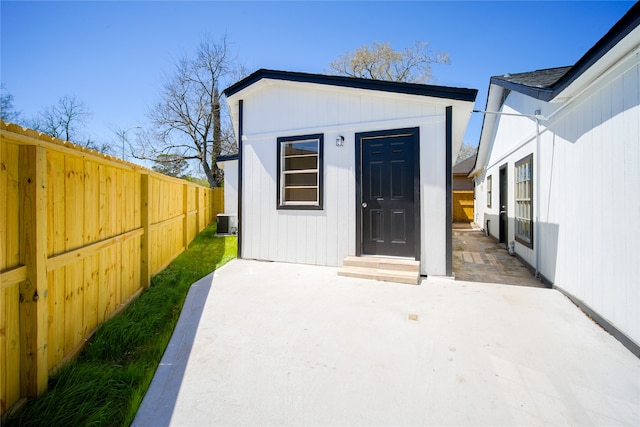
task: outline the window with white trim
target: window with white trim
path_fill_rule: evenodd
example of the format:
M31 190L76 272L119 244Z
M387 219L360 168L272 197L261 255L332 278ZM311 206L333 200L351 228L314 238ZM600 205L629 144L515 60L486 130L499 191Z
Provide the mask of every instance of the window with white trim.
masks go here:
M277 139L278 149L278 209L322 209L323 199L323 134L283 137Z
M515 163L515 239L529 248L533 248L533 197L532 193L533 187L533 156L530 155Z
M486 195L487 199L487 208L491 208L492 206L492 175L488 176L486 183L487 185L487 191Z

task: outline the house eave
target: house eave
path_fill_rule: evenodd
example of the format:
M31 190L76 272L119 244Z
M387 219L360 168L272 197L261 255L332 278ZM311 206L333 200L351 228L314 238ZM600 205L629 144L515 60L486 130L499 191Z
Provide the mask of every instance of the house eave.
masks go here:
M501 78L497 76L495 77L491 77L490 84L502 87L506 89L521 93L530 97L547 102L548 102L556 96L553 89L526 85L501 79Z
M478 90L475 89L407 83L338 76L264 69L260 69L252 74L227 88L222 92L229 98L262 80L278 80L353 88L369 90L440 98L460 101L475 102Z
M478 152L476 157L476 161L469 175L472 178L478 175L484 171L491 141L495 130L495 126L498 115L485 113L483 120L478 148ZM508 93L508 89L491 83L489 86L485 111L500 111L505 97L505 93Z

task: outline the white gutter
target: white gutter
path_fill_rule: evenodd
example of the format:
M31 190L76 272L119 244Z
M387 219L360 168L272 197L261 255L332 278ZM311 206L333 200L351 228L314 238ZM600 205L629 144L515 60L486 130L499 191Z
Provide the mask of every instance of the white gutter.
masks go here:
M540 209L540 180L540 147L541 143L540 132L540 123L541 119L540 117L536 117L536 150L535 169L536 179L534 183L536 187L535 192L536 196L535 203L536 208L534 228L534 243L536 255L535 268L535 278L540 279L539 265L540 263L540 232L539 234L540 227L539 223ZM540 115L540 110L536 110L536 116Z

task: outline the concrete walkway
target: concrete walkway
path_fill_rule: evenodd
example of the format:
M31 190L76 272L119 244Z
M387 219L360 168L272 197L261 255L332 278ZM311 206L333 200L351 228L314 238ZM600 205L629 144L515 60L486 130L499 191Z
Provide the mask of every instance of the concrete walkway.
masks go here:
M199 426L218 425L273 426L336 425L389 426L447 425L465 426L592 425L640 425L640 360L590 320L564 296L555 290L428 278L419 287L339 277L335 268L235 260L193 286L174 334L133 426Z

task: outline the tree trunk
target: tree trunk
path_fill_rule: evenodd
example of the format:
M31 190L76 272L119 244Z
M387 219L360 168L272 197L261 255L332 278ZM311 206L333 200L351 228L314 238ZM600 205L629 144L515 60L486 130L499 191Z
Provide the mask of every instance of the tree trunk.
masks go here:
M207 162L204 158L201 162L204 172L211 188L219 187L218 186L218 184L214 176L214 174ZM215 167L215 162L214 165Z
M217 165L217 158L221 152L222 141L221 122L221 118L220 95L217 87L214 87L213 123L213 141L211 161L211 166L213 178L216 182L216 186L222 185L222 172Z

